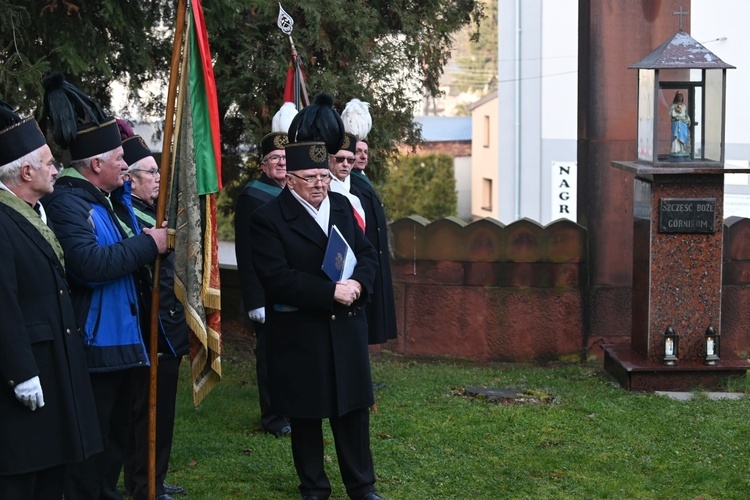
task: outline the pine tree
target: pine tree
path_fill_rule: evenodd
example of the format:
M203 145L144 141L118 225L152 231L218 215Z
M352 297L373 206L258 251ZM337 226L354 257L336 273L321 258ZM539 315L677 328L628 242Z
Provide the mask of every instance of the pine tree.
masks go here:
M334 97L339 112L354 97L370 103L374 126L368 138L371 154L368 174L377 183L386 178L386 160L397 155L397 144L417 145L421 137L413 122L412 111L425 94L437 97L444 66L450 56L454 33L469 25L477 29L485 11L482 0L289 0L281 3L295 21L292 35L304 65L309 95L325 91ZM126 82L130 99L142 112L162 116L165 104L143 90L149 84L167 82L177 0L0 0L0 97L26 112L35 111L40 119L42 98L41 79L46 72L56 70L106 108L111 98L110 83L116 80ZM203 0L218 89L222 131L224 183L227 191L222 198L222 210L231 213L238 191L257 173L258 153L254 148L270 129L270 120L281 104L290 54L290 43L277 26L278 0Z

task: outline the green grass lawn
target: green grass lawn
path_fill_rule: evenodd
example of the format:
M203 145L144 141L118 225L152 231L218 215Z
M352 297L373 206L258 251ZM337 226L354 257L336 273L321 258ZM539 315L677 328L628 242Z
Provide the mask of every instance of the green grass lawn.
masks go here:
M371 417L371 440L379 491L387 500L410 499L602 498L623 499L750 499L749 451L750 398L714 401L701 395L683 402L658 395L626 392L615 385L601 370L601 363L560 365L552 368L499 365L475 365L463 362L402 359L383 353L372 358L374 380L387 385L376 392L378 412ZM179 395L172 465L167 482L184 486L190 499L297 499L298 495L289 439L267 436L260 429L253 356L234 355L225 347L222 382L196 410L189 397L187 365L183 365L183 384ZM500 404L465 396L463 388L471 386L524 389L551 396L544 402ZM339 474L330 430L326 424L328 471L334 488L332 499L347 499ZM727 388L745 392L745 386Z

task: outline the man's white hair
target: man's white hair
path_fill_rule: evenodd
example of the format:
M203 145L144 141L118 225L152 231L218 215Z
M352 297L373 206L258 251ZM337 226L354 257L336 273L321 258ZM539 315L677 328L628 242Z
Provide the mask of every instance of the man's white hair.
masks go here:
M82 169L91 169L91 164L94 159L98 159L105 163L109 161L116 150L111 150L104 153L90 157L73 161L71 161L70 166L80 171Z
M146 162L144 161L150 157L148 156L138 160L128 167L127 173L133 175L134 171L142 170L141 166L142 167L144 164Z
M6 185L12 185L17 183L21 167L26 163L29 163L34 169L38 170L41 166L42 157L41 156L41 151L42 147L41 147L15 160L4 165L0 166L0 182Z

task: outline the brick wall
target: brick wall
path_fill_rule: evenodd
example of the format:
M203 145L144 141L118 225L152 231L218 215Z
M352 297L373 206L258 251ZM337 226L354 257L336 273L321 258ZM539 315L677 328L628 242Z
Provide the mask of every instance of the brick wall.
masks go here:
M524 219L506 226L492 219L483 219L470 223L451 217L430 223L424 218L414 216L391 223L392 270L396 297L399 338L377 349L386 349L405 356L430 356L464 358L479 361L540 362L591 355L601 358L603 354L599 346L603 343L629 342L630 325L611 325L611 331L628 333L589 338L586 331L587 231L572 221L559 220L546 226ZM724 223L724 255L722 297L722 350L744 356L750 351L750 220L732 217ZM236 270L222 269L222 311L227 317L243 320ZM624 297L620 306L630 310L629 297Z

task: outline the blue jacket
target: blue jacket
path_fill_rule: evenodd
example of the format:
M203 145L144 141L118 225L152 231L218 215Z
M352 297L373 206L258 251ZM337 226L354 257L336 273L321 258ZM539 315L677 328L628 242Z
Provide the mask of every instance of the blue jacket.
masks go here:
M140 232L130 201L129 183L108 197L72 168L67 168L56 182L55 191L46 197L44 203L52 229L56 233L64 252L75 312L80 327L89 371L98 372L114 371L149 364L142 331L147 320L142 313L148 300L148 280L142 274L145 265L153 263L158 254L158 248L151 237Z

